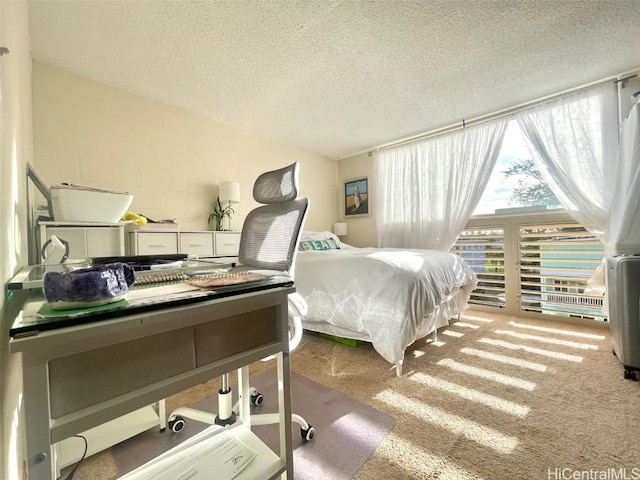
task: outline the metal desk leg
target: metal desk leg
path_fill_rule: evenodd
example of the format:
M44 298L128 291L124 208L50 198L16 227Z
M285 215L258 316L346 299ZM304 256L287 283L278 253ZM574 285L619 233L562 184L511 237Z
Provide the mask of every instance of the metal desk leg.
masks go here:
M26 427L27 461L28 477L32 479L45 480L56 480L54 449L51 442L50 427L51 423L49 414L50 410L48 386L49 385L47 364L36 360L32 356L23 354L24 402Z
M290 370L289 357L289 352L277 353L277 371L278 383L277 387L278 395L278 405L280 428L280 455L286 462L287 468L281 477L283 480L294 478L293 469L292 430L291 401Z
M159 417L159 422L160 430L163 431L165 430L167 425L166 406L166 399L162 399L157 402L158 415Z
M237 370L238 380L238 416L237 420L249 428L251 427L250 395L249 374L248 366L245 366Z

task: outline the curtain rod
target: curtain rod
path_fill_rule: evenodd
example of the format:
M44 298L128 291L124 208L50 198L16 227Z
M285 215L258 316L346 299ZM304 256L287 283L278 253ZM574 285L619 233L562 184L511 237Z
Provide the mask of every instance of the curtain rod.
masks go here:
M383 144L357 153L349 157L367 152L370 157L374 150L381 150L400 146L415 141L429 138L458 130L467 127L506 116L573 94L589 89L597 85L612 81L616 84L623 83L627 80L637 77L640 70L640 66L638 68L579 86L517 105L488 114L475 117L469 120L464 120L448 126Z

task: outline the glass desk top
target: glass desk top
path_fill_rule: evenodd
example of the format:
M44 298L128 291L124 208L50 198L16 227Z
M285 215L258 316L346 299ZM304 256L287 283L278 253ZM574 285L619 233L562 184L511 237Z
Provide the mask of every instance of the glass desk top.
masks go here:
M34 335L43 331L61 328L146 312L265 290L293 286L293 281L290 276L279 274L267 274L258 279L236 284L202 288L185 283L185 278L196 275L214 275L228 270L220 265L201 261L188 261L184 266L177 268L136 272L136 283L132 286L124 299L103 305L64 310L56 310L49 308L42 291L42 279L45 273L52 271L61 272L91 266L87 263L67 264L46 266L38 265L27 267L8 284L9 289L28 288L32 290L22 310L15 320L10 330L10 337L17 338Z
M227 261L222 257L207 259L186 259L154 264L152 260L145 262L143 260L152 258L152 256L137 256L133 257L107 257L111 262L124 261L128 259L135 259L134 263L128 262L141 277L147 277L153 274L162 274L169 278L171 273L175 274L200 271L207 272L235 266L235 262ZM70 262L61 264L41 265L30 265L25 267L7 283L7 288L11 290L34 289L41 288L44 275L48 272L67 272L78 269L91 267L95 262L88 260L79 262Z

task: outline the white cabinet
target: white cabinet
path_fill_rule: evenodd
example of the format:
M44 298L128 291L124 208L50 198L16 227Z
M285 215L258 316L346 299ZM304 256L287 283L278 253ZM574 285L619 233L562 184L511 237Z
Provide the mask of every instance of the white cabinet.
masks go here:
M128 255L176 254L180 253L202 257L234 257L238 256L241 232L209 231L152 231L137 230L128 232Z
M125 255L124 223L116 223L92 224L68 222L38 222L38 240L39 250L53 234L69 245L68 259L82 259L107 256L120 256ZM42 260L39 251L39 259Z
M83 259L97 257L135 255L160 255L184 253L201 257L238 257L241 233L226 231L198 231L158 230L154 231L138 230L128 231L125 238L125 224L87 224L67 222L39 222L38 227L38 248L42 249L43 244L54 235L69 244L69 259Z

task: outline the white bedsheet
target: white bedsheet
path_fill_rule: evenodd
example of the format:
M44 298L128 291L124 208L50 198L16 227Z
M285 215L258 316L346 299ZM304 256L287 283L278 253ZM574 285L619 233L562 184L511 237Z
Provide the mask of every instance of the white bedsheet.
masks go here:
M303 319L303 328L369 341L384 359L395 364L402 362L406 347L441 326L442 318L448 323L450 315L456 315L460 309L465 309L470 294L477 284L476 275L460 256L440 251L366 248L346 248L337 250L297 252L295 279L296 289L308 303L309 311Z

